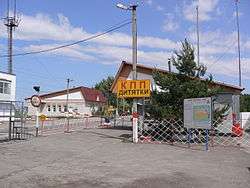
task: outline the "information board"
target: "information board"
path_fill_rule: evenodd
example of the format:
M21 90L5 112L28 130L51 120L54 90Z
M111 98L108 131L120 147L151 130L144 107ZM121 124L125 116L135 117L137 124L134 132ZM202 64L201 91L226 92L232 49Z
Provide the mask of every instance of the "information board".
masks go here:
M211 115L212 117L211 98L209 97L205 98L200 98L184 99L184 126L187 128L193 128L206 129L210 129L212 124L212 120Z
M150 97L150 80L118 80L117 87L117 97L120 98L137 98Z

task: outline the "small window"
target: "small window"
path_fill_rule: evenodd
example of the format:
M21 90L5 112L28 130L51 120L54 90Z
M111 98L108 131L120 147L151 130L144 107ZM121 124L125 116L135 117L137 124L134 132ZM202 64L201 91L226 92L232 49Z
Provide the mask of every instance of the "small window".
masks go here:
M56 112L56 105L53 105L53 112Z
M10 83L4 83L4 93L6 94L10 94Z
M67 105L64 105L64 112L67 112Z
M2 82L0 82L0 93L3 93L4 89L4 83Z
M10 84L12 83L8 82L1 81L0 84L0 93L6 94L10 94L11 92L11 85Z
M58 105L58 109L60 113L62 110L62 106L60 105Z
M47 107L47 111L50 112L51 110L51 106L49 104Z

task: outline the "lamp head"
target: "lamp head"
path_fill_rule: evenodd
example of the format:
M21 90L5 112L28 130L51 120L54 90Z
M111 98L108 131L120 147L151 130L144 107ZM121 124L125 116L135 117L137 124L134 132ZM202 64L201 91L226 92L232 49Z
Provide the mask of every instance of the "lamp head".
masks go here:
M119 3L115 6L118 6L116 7L124 10L128 10L130 8L120 3Z

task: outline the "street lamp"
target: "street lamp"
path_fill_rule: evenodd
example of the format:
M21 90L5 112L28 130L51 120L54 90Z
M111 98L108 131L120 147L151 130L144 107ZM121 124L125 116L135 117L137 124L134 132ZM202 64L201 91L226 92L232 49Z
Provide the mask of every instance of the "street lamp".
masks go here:
M117 7L118 8L126 10L129 10L129 7L120 3L119 3L116 5Z
M132 13L132 65L133 63L132 72L132 78L133 80L137 80L136 66L137 64L137 25L136 10L138 6L139 5L131 5L127 6L120 3L119 2L116 6L121 9L126 10L130 10ZM137 143L138 141L138 118L136 117L132 117L134 118L133 123L133 142ZM134 97L133 102L133 113L136 114L137 114L137 101Z

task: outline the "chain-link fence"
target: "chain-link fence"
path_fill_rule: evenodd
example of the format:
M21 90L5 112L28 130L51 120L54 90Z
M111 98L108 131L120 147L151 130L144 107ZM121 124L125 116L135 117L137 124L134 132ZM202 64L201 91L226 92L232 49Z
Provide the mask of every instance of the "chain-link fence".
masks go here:
M203 148L208 149L208 147L223 146L231 146L250 147L250 126L246 126L242 128L239 123L234 125L227 123L219 121L214 121L212 126L210 130L198 129L187 129L184 125L183 120L173 119L158 120L152 119L148 119L141 123L140 122L138 135L140 143L164 143L183 147L187 147L199 149Z

